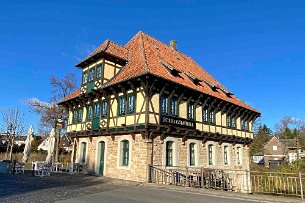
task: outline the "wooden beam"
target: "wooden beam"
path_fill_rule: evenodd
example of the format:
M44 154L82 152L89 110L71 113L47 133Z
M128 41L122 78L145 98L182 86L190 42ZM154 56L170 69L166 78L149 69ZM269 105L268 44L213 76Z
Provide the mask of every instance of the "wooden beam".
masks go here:
M200 95L197 99L194 104L194 108L196 108L198 104L203 97L203 95L201 93Z

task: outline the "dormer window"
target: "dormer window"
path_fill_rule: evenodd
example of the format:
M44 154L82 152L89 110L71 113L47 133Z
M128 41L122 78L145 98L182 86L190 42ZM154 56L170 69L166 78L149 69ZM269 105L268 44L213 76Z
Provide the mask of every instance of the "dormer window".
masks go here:
M190 73L186 71L184 71L185 75L196 85L202 85L199 83L203 81L202 80L198 78L195 77L195 76Z
M219 86L213 85L212 88L213 91L217 91L217 89L220 89Z
M227 92L226 95L231 98L234 94L230 92Z
M178 70L166 63L161 61L160 63L161 63L172 76L177 77L181 77L179 74L181 71Z
M89 71L89 77L88 78L89 82L92 82L94 79L94 68L91 68Z
M202 81L196 78L193 80L193 81L195 85L201 85L200 82L202 82Z
M82 84L86 84L88 81L88 72L86 71L83 72L83 77Z
M103 64L100 64L96 66L96 77L97 79L101 78L102 74Z

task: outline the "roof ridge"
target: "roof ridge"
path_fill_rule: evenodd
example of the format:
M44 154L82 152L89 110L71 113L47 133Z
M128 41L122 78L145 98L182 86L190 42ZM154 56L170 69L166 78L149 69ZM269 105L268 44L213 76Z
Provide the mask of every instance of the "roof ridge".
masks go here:
M108 40L107 38L106 41L107 43L104 49L100 51L106 51L109 46L110 42L109 38Z
M140 32L136 32L138 33L132 37L124 46L126 49L126 45L127 45L136 38L139 34L144 33L142 31L138 31Z
M143 32L140 33L140 34L142 42L141 43L141 48L143 59L143 60L145 71L148 71L149 69L149 67L147 63L147 60L145 52L144 41Z

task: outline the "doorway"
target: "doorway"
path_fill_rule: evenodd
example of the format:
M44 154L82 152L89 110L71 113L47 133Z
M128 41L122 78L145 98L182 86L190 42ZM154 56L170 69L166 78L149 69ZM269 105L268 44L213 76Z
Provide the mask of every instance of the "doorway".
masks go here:
M103 176L104 174L105 158L105 143L106 142L103 141L99 142L98 147L99 163L99 174Z

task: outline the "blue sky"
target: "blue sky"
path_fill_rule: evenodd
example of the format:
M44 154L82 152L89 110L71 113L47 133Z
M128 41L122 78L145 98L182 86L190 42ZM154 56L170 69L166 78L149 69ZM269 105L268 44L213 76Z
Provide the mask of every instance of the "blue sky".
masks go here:
M28 125L33 124L37 127L39 119L26 105L27 100L34 97L46 102L50 99L51 89L49 82L50 75L62 76L68 72L75 72L78 77L78 84L81 77L81 71L73 66L89 54L95 48L107 38L123 45L139 31L143 31L166 43L173 38L178 42L177 47L180 51L192 57L212 75L242 100L262 112L262 122L274 128L274 123L287 115L305 119L305 45L305 1L258 0L222 1L217 0L203 1L182 0L176 1L77 1L31 1L18 1L0 0L0 80L1 90L0 111L6 108L19 107L25 113Z

